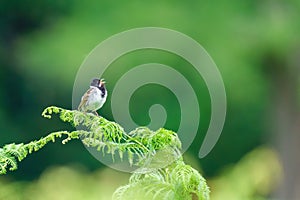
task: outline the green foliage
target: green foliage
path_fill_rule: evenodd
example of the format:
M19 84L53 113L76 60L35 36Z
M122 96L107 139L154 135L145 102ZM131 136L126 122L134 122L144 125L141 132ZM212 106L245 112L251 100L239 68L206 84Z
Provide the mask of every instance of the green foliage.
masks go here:
M140 166L147 163L155 158L157 151L164 152L171 150L173 153L173 160L180 157L180 150L181 144L176 133L164 129L160 129L154 132L145 127L140 127L127 134L121 126L114 122L109 121L102 117L99 117L89 113L86 114L75 110L72 111L63 109L56 107L47 107L42 114L45 118L51 118L51 113L60 114L60 119L71 124L76 128L81 130L70 133L82 139L83 143L89 147L93 147L100 151L110 154L114 158L116 151L122 160L126 152L130 164ZM65 140L71 139L70 137Z
M114 200L138 200L142 198L149 199L159 199L186 200L190 200L194 199L205 200L209 199L209 190L203 177L194 169L190 166L186 165L182 160L179 160L164 168L154 170L150 173L143 174L135 173L131 176L129 184L118 188L113 197Z
M45 137L27 144L8 144L0 149L0 174L5 174L8 170L12 171L17 169L17 160L21 161L29 154L42 148L51 141L54 142L56 138L60 138L64 135L67 137L61 142L64 144L73 139L77 139L81 138L84 144L90 147L93 147L105 154L110 154L114 160L116 152L122 160L126 154L130 164L139 168L131 176L129 184L121 187L114 193L114 199L118 200L123 199L138 199L142 198L151 199L194 199L205 200L209 199L209 190L203 177L194 169L183 162L180 151L181 147L181 143L176 133L162 128L154 132L145 127L140 127L128 133L117 123L109 121L102 117L96 116L90 113L84 113L74 110L68 110L53 106L47 108L43 111L42 116L50 119L53 114L59 114L60 119L71 124L78 129L72 132L64 131L54 132ZM138 195L136 191L139 191Z
M3 148L0 148L0 174L6 174L7 170L13 171L17 169L17 160L22 161L27 155L39 150L45 146L46 144L50 142L50 141L55 142L55 138L59 137L60 139L63 135L67 135L67 138L62 141L62 143L66 143L68 141L72 139L78 138L78 131L75 131L70 133L66 131L60 131L58 132L54 132L36 141L31 141L31 142L27 144L22 144L24 143L17 144L13 143L5 145Z

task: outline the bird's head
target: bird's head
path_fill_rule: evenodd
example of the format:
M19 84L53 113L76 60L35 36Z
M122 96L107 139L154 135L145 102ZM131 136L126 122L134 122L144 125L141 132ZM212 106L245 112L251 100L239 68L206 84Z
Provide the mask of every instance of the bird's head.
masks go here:
M92 86L100 88L105 88L105 83L106 83L104 79L102 79L94 78L91 83L90 86Z

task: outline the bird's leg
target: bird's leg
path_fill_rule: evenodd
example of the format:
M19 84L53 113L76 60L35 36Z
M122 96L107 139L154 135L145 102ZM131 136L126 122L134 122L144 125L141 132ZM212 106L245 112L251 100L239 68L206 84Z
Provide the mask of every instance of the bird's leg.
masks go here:
M98 111L94 111L94 114L97 116L99 116L97 112Z

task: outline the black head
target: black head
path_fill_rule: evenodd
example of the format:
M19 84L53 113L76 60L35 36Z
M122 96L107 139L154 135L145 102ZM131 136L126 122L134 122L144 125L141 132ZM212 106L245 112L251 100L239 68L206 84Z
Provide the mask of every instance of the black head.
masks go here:
M96 78L94 78L91 83L90 86L99 87L100 87L100 84L101 80Z
M93 79L90 85L96 87L101 90L102 94L102 96L104 96L106 92L105 84L105 80L104 79L100 79L94 78L96 79Z

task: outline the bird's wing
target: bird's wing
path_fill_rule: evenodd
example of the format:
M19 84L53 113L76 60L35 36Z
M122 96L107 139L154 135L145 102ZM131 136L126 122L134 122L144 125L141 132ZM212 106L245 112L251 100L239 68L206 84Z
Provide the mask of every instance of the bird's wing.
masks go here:
M93 92L94 94L94 90L95 89L91 88L89 89L88 89L86 93L82 96L81 101L78 107L78 110L81 111L83 106L86 105L87 101L88 101L89 97Z

